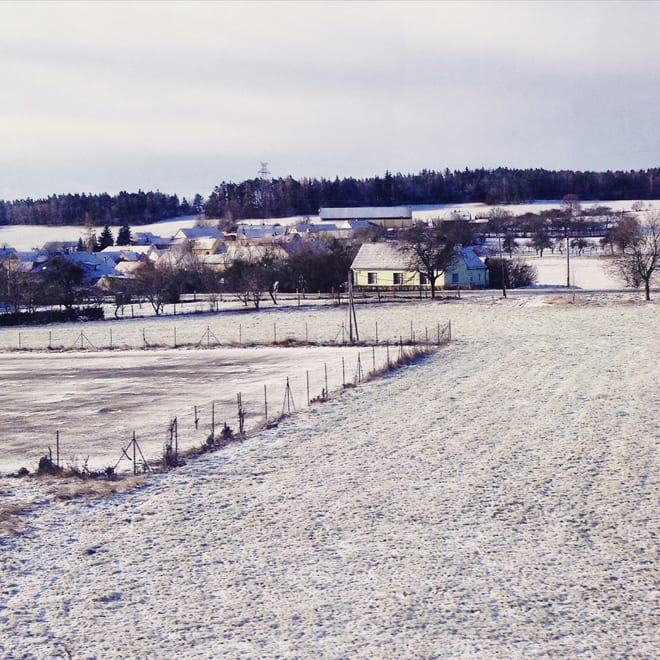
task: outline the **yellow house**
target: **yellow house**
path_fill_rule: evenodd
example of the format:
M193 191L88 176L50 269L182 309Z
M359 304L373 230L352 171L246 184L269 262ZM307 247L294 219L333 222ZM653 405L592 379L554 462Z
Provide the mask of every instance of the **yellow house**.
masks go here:
M351 265L354 286L374 289L387 288L396 288L400 289L426 287L428 284L426 276L410 268L410 255L406 255L400 248L401 243L393 242L363 243Z
M191 246L192 252L197 256L204 256L217 254L222 246L224 245L224 239L220 237L202 237L191 240Z
M351 266L354 286L367 289L395 289L430 288L427 276L414 270L411 264L411 256L401 249L404 242L389 242L363 243ZM464 248L457 248L454 263L444 272L439 272L436 284L438 288L487 288L489 284L489 272L484 259L479 256L474 247L469 246Z

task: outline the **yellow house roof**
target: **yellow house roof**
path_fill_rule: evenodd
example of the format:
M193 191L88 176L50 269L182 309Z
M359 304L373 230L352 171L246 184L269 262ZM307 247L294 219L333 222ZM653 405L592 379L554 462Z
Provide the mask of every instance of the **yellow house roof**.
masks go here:
M366 243L362 244L351 266L352 270L397 270L402 271L410 269L410 257L399 248L403 243L393 242L378 242L374 243Z

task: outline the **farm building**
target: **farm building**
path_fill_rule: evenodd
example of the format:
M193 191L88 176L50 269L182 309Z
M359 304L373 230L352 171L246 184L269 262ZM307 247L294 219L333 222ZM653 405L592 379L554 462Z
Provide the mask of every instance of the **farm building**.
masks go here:
M408 206L394 206L390 207L352 207L320 208L319 215L321 221L338 223L343 221L356 220L367 221L376 225L388 228L403 228L411 226L413 223L412 208Z
M193 241L191 240L202 238L222 238L222 232L217 227L200 225L195 225L197 226L186 228L181 228L174 234L173 238L174 240L181 239Z

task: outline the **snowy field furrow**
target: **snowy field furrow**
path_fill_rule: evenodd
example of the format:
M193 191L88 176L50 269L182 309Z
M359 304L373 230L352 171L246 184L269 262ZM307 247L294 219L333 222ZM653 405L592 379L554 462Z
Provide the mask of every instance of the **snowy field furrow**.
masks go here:
M616 299L572 306L566 299L543 297L525 302L493 300L372 308L364 322L404 327L411 312L420 328L442 315L451 319L455 340L431 356L281 421L279 425L169 473L148 478L141 487L112 497L58 499L63 484L11 479L0 480L0 506L21 501L29 505L14 524L1 527L0 656L10 658L137 658L160 657L195 658L365 658L658 657L658 536L659 438L657 428L660 306Z

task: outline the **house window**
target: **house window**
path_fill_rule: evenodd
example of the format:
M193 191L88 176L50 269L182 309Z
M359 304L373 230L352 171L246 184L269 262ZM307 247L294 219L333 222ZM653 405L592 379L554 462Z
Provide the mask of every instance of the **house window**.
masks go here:
M377 284L377 273L373 272L369 272L367 275L367 281L369 285Z
M452 284L458 284L459 280L459 276L458 273L452 273Z
M428 285L429 283L427 275L423 273L420 273L420 285Z
M393 273L393 284L396 285L402 285L403 283L403 273L398 272L394 272L396 273Z

